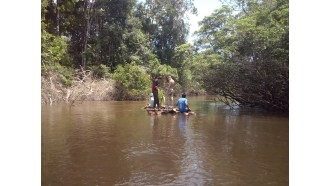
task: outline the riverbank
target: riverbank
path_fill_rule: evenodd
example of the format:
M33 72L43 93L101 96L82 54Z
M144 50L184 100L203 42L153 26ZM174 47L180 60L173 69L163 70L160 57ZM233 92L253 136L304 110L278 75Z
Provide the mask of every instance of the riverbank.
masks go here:
M81 103L83 101L96 101L129 100L141 100L148 99L148 95L140 91L140 95L145 94L145 98L140 96L139 98L135 97L127 97L123 100L123 91L125 91L122 86L118 86L118 83L112 78L95 78L90 71L77 70L73 73L74 75L67 76L65 77L63 72L59 73L56 71L44 70L41 76L41 104L51 104L59 102L65 102L71 104L73 104L77 102ZM187 95L205 95L205 91L201 90L197 91L193 91L187 92ZM182 89L181 85L176 85L174 88L174 95L181 95ZM132 90L133 92L137 90Z
M85 101L105 101L114 100L116 96L115 81L109 78L105 79L94 79L90 77L86 77L83 79L79 79L73 80L71 86L66 86L62 84L61 79L59 75L53 74L49 74L46 76L41 76L41 104L52 104L58 102L66 102L72 104L76 102Z

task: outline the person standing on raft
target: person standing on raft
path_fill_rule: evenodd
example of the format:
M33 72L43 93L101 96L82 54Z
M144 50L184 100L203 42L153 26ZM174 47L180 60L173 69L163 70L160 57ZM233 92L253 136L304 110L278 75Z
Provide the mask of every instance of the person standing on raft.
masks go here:
M167 104L167 108L173 108L173 99L174 89L173 89L175 82L171 76L168 76L168 85L166 90L166 94L167 98L166 97Z
M157 108L160 108L158 93L159 79L160 81L161 77L156 77L153 82L152 85L152 92L154 99L154 104L152 105L153 109L154 107L155 109L157 104Z

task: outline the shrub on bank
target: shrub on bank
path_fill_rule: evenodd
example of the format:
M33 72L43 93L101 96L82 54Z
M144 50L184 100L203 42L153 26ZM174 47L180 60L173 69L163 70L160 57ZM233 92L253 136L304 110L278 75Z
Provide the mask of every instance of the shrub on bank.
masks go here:
M146 96L150 93L150 89L151 83L149 76L140 69L139 66L127 64L125 65L119 65L112 75L113 79L117 81L116 89L117 91L116 98L114 99L119 100L144 100Z
M110 73L110 68L103 64L99 64L101 65L95 65L88 67L89 69L92 73L93 78L109 78L111 74Z

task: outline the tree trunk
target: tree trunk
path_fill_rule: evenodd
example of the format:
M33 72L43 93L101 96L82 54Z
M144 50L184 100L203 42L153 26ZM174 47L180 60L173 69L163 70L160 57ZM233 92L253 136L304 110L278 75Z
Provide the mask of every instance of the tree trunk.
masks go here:
M60 35L59 32L59 0L56 0L56 35L59 36Z
M85 27L83 35L82 44L81 58L82 56L81 66L85 69L86 64L86 60L87 42L89 37L90 25L91 13L93 6L95 2L95 0L91 1L89 0L85 0L84 3L84 17Z

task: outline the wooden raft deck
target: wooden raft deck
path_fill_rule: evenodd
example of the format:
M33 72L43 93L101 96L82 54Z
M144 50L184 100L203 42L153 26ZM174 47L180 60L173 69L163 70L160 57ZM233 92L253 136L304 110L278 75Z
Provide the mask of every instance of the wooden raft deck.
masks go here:
M144 109L146 110L148 114L153 115L171 114L179 114L192 115L196 115L196 113L191 111L183 113L179 112L177 108L168 108L168 109L163 107L161 108L157 108L145 107Z

